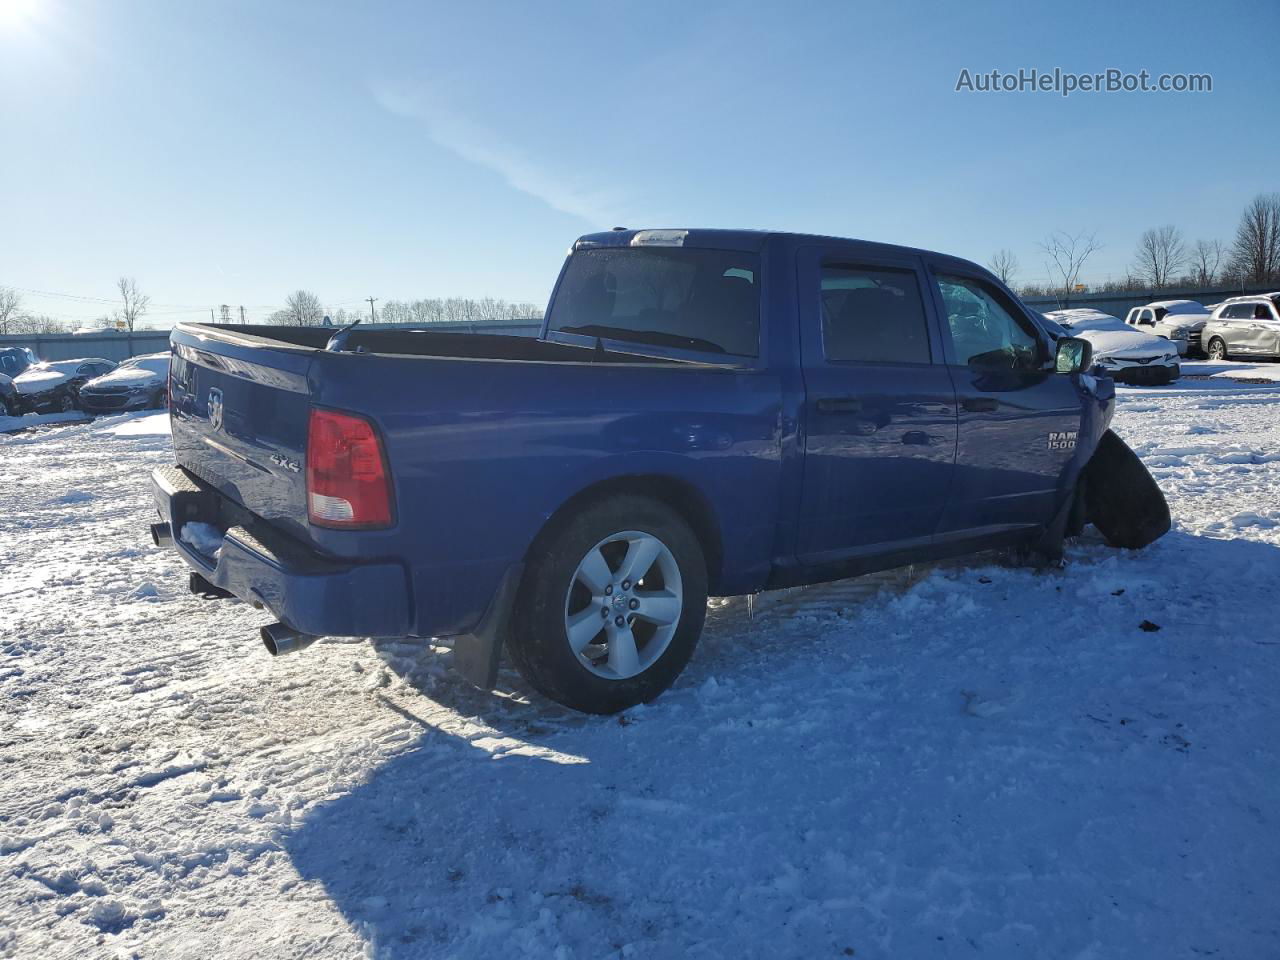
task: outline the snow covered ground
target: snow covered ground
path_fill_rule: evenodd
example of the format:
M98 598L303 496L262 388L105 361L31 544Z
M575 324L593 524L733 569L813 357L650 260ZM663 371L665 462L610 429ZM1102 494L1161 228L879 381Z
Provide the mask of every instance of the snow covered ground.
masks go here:
M1005 569L988 557L796 592L749 609L743 600L715 604L704 643L676 687L653 704L613 719L575 716L534 697L508 672L497 695L476 692L415 643L322 642L299 656L270 660L254 634L267 617L242 605L191 598L180 562L149 544L146 472L169 458L163 417L121 417L0 437L0 957L199 958L496 957L1275 958L1280 943L1280 387L1210 380L1123 391L1117 427L1158 475L1176 516L1176 530L1143 553L1119 552L1086 535L1060 573Z
M41 427L77 422L83 422L92 418L79 411L73 411L64 413L38 414L29 414L18 416L0 416L0 434L15 433Z

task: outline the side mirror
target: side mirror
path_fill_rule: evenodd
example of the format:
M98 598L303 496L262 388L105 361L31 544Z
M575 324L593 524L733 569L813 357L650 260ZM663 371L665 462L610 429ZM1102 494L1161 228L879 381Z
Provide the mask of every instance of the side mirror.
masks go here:
M1069 337L1064 337L1057 340L1055 367L1056 372L1066 374L1086 372L1093 367L1093 351L1091 343L1081 338Z

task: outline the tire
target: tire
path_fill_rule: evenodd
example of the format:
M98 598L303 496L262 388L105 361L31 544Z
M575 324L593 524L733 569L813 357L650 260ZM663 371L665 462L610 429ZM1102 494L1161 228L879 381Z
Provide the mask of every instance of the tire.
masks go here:
M1088 518L1114 547L1140 549L1167 533L1172 525L1167 503L1161 490L1140 459L1113 431L1107 430L1082 474L1085 509Z
M696 535L676 512L655 500L635 495L620 495L586 505L541 533L529 553L508 633L507 648L522 677L543 695L570 708L593 714L610 714L656 698L674 682L690 659L702 630L706 612L707 576L704 555ZM640 562L645 588L627 578L627 560Z
M58 400L58 411L64 413L71 412L77 410L77 398L70 393L63 393Z
M6 400L2 397L0 397L0 417L8 417L13 415Z
M1220 362L1226 362L1230 360L1225 341L1216 336L1211 338L1207 346L1206 355L1208 359Z

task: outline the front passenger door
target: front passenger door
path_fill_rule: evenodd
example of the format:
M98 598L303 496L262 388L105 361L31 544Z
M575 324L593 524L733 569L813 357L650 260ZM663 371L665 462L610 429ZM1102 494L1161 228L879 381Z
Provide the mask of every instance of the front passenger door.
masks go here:
M1082 401L1069 375L1054 373L1049 341L1010 295L984 278L957 271L936 271L932 288L946 321L947 361L959 403L958 441L954 490L939 528L940 539L1047 523L1057 506L1061 475L1073 455L1082 417Z

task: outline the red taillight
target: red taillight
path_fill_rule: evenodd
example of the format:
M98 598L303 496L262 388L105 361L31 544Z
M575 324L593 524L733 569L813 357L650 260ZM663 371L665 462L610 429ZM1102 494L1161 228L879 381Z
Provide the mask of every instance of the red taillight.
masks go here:
M354 415L313 408L310 415L306 458L307 468L308 513L311 524L334 528L357 528L386 527L391 525L391 502L390 483L380 438L370 422Z

